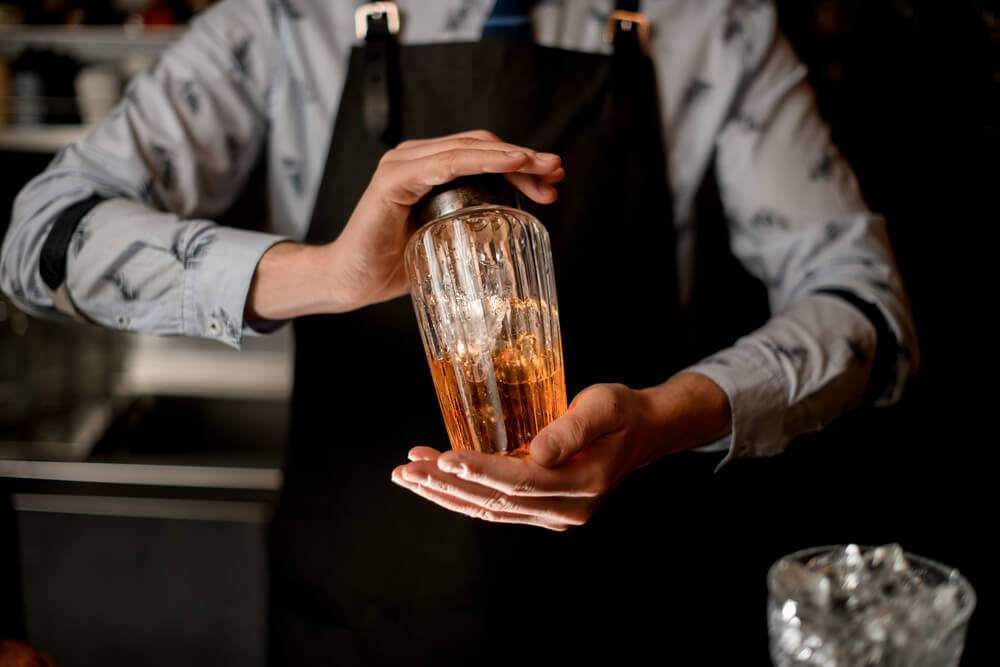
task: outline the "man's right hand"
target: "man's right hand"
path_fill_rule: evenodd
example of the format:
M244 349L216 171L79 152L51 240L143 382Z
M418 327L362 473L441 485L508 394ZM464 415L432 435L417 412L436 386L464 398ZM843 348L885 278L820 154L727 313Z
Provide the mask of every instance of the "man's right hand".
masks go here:
M437 138L407 141L386 153L341 234L330 245L312 246L288 242L275 245L260 258L246 305L246 319L284 319L312 313L345 312L406 294L407 286L402 260L407 241L414 230L410 216L411 207L435 186L463 176L485 173L501 173L528 198L542 204L551 203L558 197L553 185L565 176L558 156L507 143L488 131L478 130Z

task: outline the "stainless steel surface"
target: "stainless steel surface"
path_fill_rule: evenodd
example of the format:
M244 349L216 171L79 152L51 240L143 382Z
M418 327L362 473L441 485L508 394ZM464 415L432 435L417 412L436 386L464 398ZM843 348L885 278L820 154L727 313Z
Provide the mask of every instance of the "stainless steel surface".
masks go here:
M219 447L203 433L212 430L217 441L227 439L207 422L209 418L233 428L234 438L268 437L276 441L272 449L280 450L284 433L282 424L267 425L265 418L280 420L291 393L293 369L293 342L290 326L267 336L246 336L241 350L235 350L212 340L149 336L110 331L76 323L56 323L27 316L5 298L0 298L0 459L81 461L88 458L96 444L114 423L140 402L166 397L205 399L206 404L230 401L213 409L211 417L202 415L200 424L178 433L178 439L192 441L202 437L206 450ZM256 433L246 433L245 422L255 423ZM236 404L240 402L257 402L254 409ZM190 416L182 413L175 416L182 421Z
M163 465L22 460L0 460L0 476L15 479L92 483L186 487L199 487L272 491L280 489L283 475L280 470L269 468L260 468L184 465Z
M505 178L498 176L475 176L459 178L444 185L436 187L423 197L414 208L414 215L418 228L435 219L464 208L486 205L499 205L517 208L517 192Z
M62 500L45 496L20 495L15 541L19 544L25 619L32 641L54 655L61 665L146 666L265 665L267 627L266 623L267 575L266 555L267 523L259 521L253 505L188 501L164 502L160 499L66 497Z
M188 499L49 494L31 494L25 493L12 495L13 508L20 512L47 512L63 514L182 520L196 520L262 524L267 522L271 514L270 505L260 502L248 502Z
M157 337L145 335L130 335L123 363L120 392L126 395L164 395L287 401L291 394L293 369L293 339L290 326L266 336L246 336L241 351L229 348L213 340Z
M113 420L122 362L127 344L125 334L76 323L60 323L29 317L4 296L0 296L0 458L18 457L78 460L86 458L95 442L103 435Z
M34 419L17 430L12 430L4 436L0 435L0 459L83 460L89 456L94 446L112 424L115 414L114 402L110 400L86 401L63 413Z

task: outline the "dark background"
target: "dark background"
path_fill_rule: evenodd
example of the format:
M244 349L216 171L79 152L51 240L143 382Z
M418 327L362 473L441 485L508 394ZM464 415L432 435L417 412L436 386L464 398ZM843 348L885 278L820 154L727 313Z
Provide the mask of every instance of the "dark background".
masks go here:
M716 475L705 490L707 499L718 486L726 503L740 502L737 508L720 505L717 529L730 531L746 545L747 572L763 573L774 558L796 549L817 544L851 542L875 544L897 541L906 549L958 567L979 591L978 609L972 618L963 665L991 665L989 643L998 618L991 534L997 532L994 451L999 443L993 429L995 358L988 321L995 298L993 229L997 222L1000 103L1000 10L996 2L871 0L779 0L782 26L809 68L824 117L831 123L837 144L856 172L870 207L886 216L893 245L910 294L922 349L922 367L899 406L855 412L821 434L800 439L776 460L735 462ZM767 638L763 608L747 608L748 635L762 639L745 664L755 664ZM5 226L12 195L31 174L26 170L3 178L1 227ZM755 601L763 595L761 576L741 583ZM36 158L31 167L41 170L46 159Z
M836 142L856 172L868 205L886 216L890 235L911 298L922 350L922 367L898 407L852 414L821 435L802 439L776 460L752 463L760 477L746 484L748 494L758 492L759 511L775 510L782 525L771 526L773 544L794 547L833 542L884 543L890 541L959 568L978 591L978 606L971 623L963 665L991 665L989 643L998 619L995 559L989 553L998 502L993 477L997 440L992 423L996 366L991 339L995 255L1000 117L1000 14L996 2L871 0L779 1L782 27L809 68L824 117L831 123ZM781 507L793 509L783 518Z

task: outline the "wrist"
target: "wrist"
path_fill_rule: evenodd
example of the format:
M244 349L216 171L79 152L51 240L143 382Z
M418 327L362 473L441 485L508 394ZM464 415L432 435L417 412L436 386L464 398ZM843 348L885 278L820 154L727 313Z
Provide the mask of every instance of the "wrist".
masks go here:
M358 286L367 284L364 273L356 268L356 253L352 254L350 247L339 238L325 245L314 247L315 253L312 259L317 279L317 287L321 293L324 306L321 312L336 313L348 312L369 305Z
M247 320L274 320L289 319L304 315L328 312L340 312L347 309L331 286L334 282L330 245L316 246L293 242L283 242L274 245L263 254L256 267L247 298L245 311Z
M645 423L643 439L643 466L664 455L695 448L715 441L729 433L731 428L731 412L728 396L718 385L706 376L693 372L683 372L656 386L637 391Z

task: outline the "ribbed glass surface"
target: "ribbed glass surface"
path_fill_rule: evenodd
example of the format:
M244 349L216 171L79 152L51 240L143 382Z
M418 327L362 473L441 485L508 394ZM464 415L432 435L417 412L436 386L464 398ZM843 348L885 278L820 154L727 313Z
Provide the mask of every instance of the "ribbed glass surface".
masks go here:
M538 220L523 211L500 206L479 206L462 209L425 225L410 240L405 254L411 293L437 394L452 448L525 455L530 441L541 428L566 411L567 405L557 302L548 233Z

